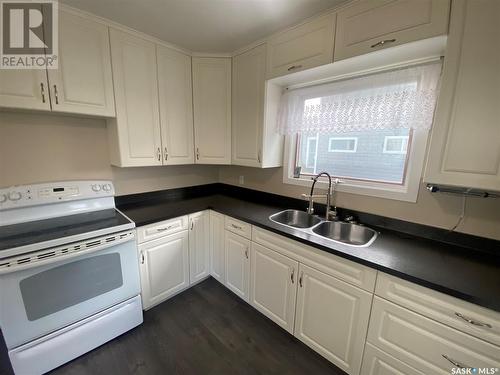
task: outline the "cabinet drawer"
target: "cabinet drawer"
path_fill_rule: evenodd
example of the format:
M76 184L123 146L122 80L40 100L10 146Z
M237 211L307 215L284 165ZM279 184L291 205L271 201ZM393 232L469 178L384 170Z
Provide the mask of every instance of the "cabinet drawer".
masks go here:
M425 316L462 331L492 343L500 346L500 313L487 309L429 289L383 273L379 273L376 286L376 294L397 304L419 313Z
M274 250L299 262L314 268L370 292L374 291L376 275L376 270L342 258L310 246L305 245L298 242L254 226L252 230L252 240L270 249Z
M335 21L335 14L333 13L316 19L283 32L268 39L267 62L267 77L270 78L280 76L318 66L331 63L333 59L333 52Z
M251 224L246 223L242 221L232 218L228 216L225 216L225 229L242 236L248 239L251 239Z
M412 368L406 364L391 356L374 346L366 342L365 348L362 367L360 374L365 375L425 375L425 374Z
M137 228L137 233L138 243L141 243L168 235L184 230L188 230L188 216L183 216L177 218L171 219L148 225Z
M335 47L334 60L336 61L350 57L369 53L380 49L448 33L448 25L450 2L446 0L363 0L355 3L351 6L339 11L337 17L337 26L335 38Z
M428 375L449 375L452 369L459 366L475 368L482 367L500 367L500 347L491 344L456 330L375 296L372 308L370 325L368 335L368 342L378 347L384 351L414 368Z

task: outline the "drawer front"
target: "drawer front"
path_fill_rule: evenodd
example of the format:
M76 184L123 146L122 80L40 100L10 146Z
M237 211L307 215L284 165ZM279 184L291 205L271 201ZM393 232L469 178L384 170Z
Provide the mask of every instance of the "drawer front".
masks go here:
M188 216L176 217L178 218L171 219L148 225L137 228L138 239L138 243L142 243L148 241L168 235L176 233L188 229Z
M252 228L251 224L246 223L242 221L232 218L228 216L225 216L225 229L234 233L242 236L248 239L251 239L251 232Z
M355 3L351 6L339 11L337 18L337 26L335 40L335 50L334 57L335 61L372 52L380 49L431 37L447 33L449 16L450 2L446 0L364 0Z
M500 347L491 344L451 328L375 296L372 308L370 325L368 335L368 341L382 350L412 367L428 375L449 375L453 369L459 366L477 368L485 367L490 368L500 367Z
M419 313L425 316L489 342L500 346L500 313L458 299L383 273L379 273L376 286L376 294L397 304Z
M318 66L331 63L333 59L333 53L335 22L336 14L329 14L312 21L288 30L270 38L268 41L267 60L267 77L270 78L280 76Z
M374 291L376 275L376 270L339 257L326 252L284 237L254 226L252 232L252 240L268 248L276 251L299 262L309 266L370 292Z
M425 375L425 374L412 368L406 364L391 356L369 343L366 343L365 348L362 367L360 374L363 375Z

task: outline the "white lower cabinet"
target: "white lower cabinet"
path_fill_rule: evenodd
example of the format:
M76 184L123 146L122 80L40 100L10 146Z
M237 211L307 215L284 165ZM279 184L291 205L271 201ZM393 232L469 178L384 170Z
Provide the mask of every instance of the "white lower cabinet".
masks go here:
M441 375L450 374L453 368L461 367L472 368L500 368L500 348L494 345L449 327L380 298L375 296L371 314L370 328L367 339L369 343L427 375Z
M189 252L190 274L190 283L193 284L209 276L209 241L210 219L210 211L203 211L189 215Z
M252 243L251 256L251 276L250 301L251 305L261 312L287 331L293 334L297 286L298 262L255 243Z
M416 370L395 358L382 351L376 347L368 343L366 343L363 360L363 363L361 371L361 375L426 375L423 373Z
M188 231L184 230L183 231L154 240L139 245L140 257L140 266L143 308L147 309L161 302L189 286L189 260Z
M368 325L372 300L372 294L337 279L300 263L299 272L296 314L294 335L299 339L343 370L350 374L358 374L360 370Z
M249 302L250 270L250 253L251 241L245 238L225 230L225 257L226 285L228 288L245 301Z
M223 284L225 283L225 263L224 240L225 227L224 219L224 215L210 210L210 231L209 235L210 241L209 245L210 255L210 275Z

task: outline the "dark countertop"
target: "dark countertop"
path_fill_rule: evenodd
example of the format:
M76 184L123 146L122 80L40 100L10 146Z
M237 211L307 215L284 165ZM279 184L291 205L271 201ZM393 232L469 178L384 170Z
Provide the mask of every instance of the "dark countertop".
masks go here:
M478 252L465 248L394 231L389 229L370 226L381 233L370 247L351 247L326 240L270 221L269 216L284 209L282 205L260 204L219 194L207 196L187 199L143 202L118 206L137 226L141 226L207 209L213 210L339 256L421 285L500 312L500 257L490 254Z

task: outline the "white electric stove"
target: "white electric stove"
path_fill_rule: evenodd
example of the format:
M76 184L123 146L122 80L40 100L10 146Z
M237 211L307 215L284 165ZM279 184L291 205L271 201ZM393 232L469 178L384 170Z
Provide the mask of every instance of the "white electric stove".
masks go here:
M41 374L61 365L106 342L142 323L138 258L135 236L134 223L115 208L113 184L109 181L66 181L60 182L17 186L0 190L0 325L9 353L11 363L16 374Z

